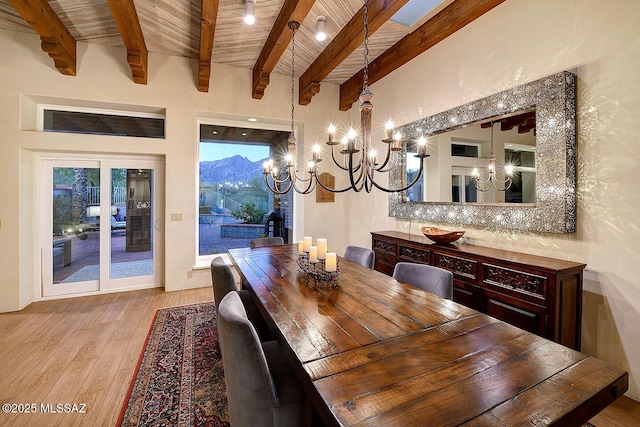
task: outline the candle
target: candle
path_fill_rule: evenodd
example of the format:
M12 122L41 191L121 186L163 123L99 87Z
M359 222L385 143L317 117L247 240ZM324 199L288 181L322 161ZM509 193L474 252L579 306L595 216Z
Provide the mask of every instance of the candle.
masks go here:
M337 258L336 253L332 252L329 252L326 254L325 269L328 272L335 272L337 269Z
M426 138L422 136L422 137L419 138L417 144L417 153L419 156L423 156L426 155L426 142L427 144Z
M385 138L386 140L390 140L391 139L393 134L394 126L393 122L390 120L386 123L385 128Z
M313 263L318 262L318 250L317 246L311 246L309 249L309 262Z
M327 239L325 238L318 238L316 243L318 251L317 254L318 259L322 260L326 258L327 250Z
M303 239L303 251L305 252L309 252L309 250L312 244L312 237L308 236L305 236Z
M331 124L328 129L329 137L329 143L333 143L335 138L336 129L334 125L332 124Z
M298 242L298 250L300 255L302 255L304 252L304 243L305 242L302 241Z
M394 139L391 150L394 151L400 151L402 148L402 141L401 139L402 137L400 132L396 132L394 135Z

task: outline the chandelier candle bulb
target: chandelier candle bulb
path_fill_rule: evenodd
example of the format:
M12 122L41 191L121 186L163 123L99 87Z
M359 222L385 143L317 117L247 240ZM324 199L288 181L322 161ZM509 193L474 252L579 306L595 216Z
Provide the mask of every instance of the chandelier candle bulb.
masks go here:
M309 262L314 263L318 262L318 250L317 246L311 246L309 249Z
M303 237L303 251L305 252L309 252L310 248L312 245L312 237L308 236L304 236L306 237Z
M331 123L328 129L328 133L329 139L328 143L330 144L334 143L335 138L336 130L335 126L332 124Z
M420 137L418 140L417 148L418 156L424 156L426 153L426 138L424 137Z
M402 149L402 137L400 132L396 132L393 136L393 141L391 149L393 151L401 151Z
M292 165L293 167L293 155L289 153L288 152L285 156L285 161L287 162L287 166L291 167Z
M325 260L327 253L327 239L325 238L318 238L316 243L317 249L317 258L321 260Z
M394 129L394 125L392 121L390 120L386 123L385 128L385 141L389 142L391 141Z
M329 272L333 272L337 271L337 257L336 253L332 252L328 252L326 255L325 267L325 271Z
M320 156L321 149L320 145L316 143L313 147L312 149L313 155L313 160L318 161Z

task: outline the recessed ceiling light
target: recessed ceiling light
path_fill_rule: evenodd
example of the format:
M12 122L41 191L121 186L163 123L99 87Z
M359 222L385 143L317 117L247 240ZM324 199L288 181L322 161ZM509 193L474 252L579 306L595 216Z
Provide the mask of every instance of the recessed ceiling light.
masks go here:
M257 118L251 117L247 119L249 120L247 121L253 122L257 122L258 120Z
M216 135L219 133L216 131L211 132L215 135Z
M242 136L247 136L247 133L246 132L242 132Z

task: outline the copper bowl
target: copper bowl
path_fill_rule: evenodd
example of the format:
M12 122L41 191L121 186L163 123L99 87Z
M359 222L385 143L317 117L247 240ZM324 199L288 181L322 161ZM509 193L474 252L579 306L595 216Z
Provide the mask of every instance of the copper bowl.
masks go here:
M453 231L445 230L434 227L422 227L421 230L426 237L436 243L445 244L451 243L459 239L464 235L465 231Z

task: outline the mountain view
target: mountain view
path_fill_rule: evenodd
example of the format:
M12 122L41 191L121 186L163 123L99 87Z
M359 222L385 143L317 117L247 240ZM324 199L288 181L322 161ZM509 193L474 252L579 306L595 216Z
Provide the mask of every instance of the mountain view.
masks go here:
M211 161L204 161L200 162L200 182L203 184L221 184L228 182L235 184L241 182L246 183L252 178L257 176L262 177L263 170L262 165L267 158L254 162L240 155L236 155L231 157L219 160Z

